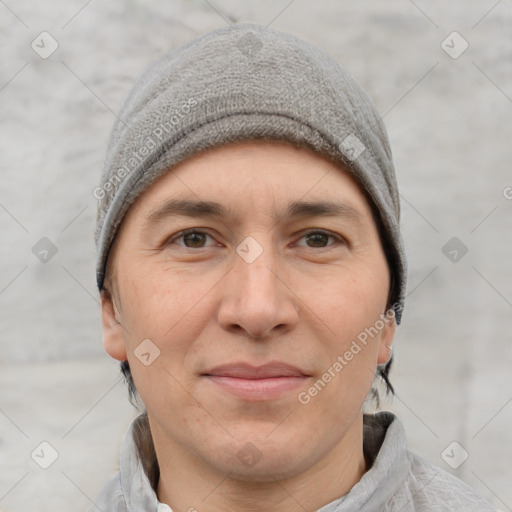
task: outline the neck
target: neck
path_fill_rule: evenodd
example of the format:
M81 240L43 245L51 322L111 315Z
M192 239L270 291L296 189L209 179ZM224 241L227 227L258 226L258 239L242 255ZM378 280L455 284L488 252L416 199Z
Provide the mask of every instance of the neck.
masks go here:
M238 480L233 474L224 474L219 472L204 460L191 453L181 446L161 437L158 432L152 432L160 467L160 475L157 492L160 501L167 504L175 511L226 512L267 512L277 510L281 512L315 511L347 493L361 478L367 469L363 452L363 425L361 416L326 456L304 471L284 479L274 479L271 474L265 481Z

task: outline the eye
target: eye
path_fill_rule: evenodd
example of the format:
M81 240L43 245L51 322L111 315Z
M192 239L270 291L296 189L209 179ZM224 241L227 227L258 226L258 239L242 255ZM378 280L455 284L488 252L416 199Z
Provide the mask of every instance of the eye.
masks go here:
M340 238L326 231L320 230L312 230L307 233L301 238L306 240L307 247L314 248L322 248L331 246L342 242ZM334 244L329 244L328 242L330 238L335 240ZM301 245L300 243L296 245Z
M182 247L193 249L200 249L215 245L214 239L208 234L202 231L195 229L189 229L179 233L168 241L168 244L175 244ZM308 232L301 237L301 240L306 240L306 245L299 243L295 244L303 247L305 246L311 248L324 248L343 243L341 238L329 232L316 229ZM208 238L212 240L214 244L205 245ZM333 242L329 244L329 240L333 240ZM181 243L176 242L181 240Z
M187 248L202 248L206 247L205 242L207 238L213 239L211 236L204 232L193 229L179 232L176 236L169 240L168 244L172 244L179 240L183 240L183 243L176 244Z

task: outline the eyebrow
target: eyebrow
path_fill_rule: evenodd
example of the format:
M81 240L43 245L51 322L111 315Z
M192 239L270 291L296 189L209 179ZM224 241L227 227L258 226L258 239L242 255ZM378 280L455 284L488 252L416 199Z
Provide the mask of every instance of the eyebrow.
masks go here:
M203 218L226 219L237 216L234 211L217 202L209 201L185 199L170 199L152 210L145 220L143 228L145 230L150 229L162 221L170 217L183 216L194 218ZM322 201L291 201L282 213L274 212L273 219L277 221L287 218L299 218L319 216L336 217L345 218L359 223L363 223L363 215L353 206L347 203L341 203L326 200Z

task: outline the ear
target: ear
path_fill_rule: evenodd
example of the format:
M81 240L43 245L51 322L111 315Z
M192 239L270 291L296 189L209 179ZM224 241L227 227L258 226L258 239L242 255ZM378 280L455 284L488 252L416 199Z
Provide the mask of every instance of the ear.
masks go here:
M393 317L387 321L381 331L379 350L377 364L384 364L388 362L391 356L391 348L395 333L396 325L395 318Z
M104 347L106 351L111 357L120 361L126 361L127 359L124 337L123 336L122 327L118 320L119 313L116 310L111 294L108 290L104 289L101 292L102 322Z

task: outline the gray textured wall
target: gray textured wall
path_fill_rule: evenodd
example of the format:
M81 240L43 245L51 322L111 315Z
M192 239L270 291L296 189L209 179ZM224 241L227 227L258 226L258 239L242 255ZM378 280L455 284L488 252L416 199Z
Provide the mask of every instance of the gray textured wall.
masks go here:
M109 131L122 101L141 70L167 50L203 32L236 21L252 21L295 33L323 48L344 64L372 97L383 115L390 134L402 196L403 230L409 257L409 297L395 344L396 366L392 377L398 394L389 405L406 423L412 449L473 485L501 510L512 510L512 442L509 434L512 421L512 242L512 155L511 0L498 1L333 1L152 1L4 1L0 2L0 160L0 226L2 235L0 277L0 511L84 510L115 468L119 442L133 414L115 365L102 351L98 297L95 288L93 230L96 203L92 193L99 176ZM29 455L43 441L51 443L59 457L46 471ZM469 453L469 458L455 470L440 455L454 440ZM59 44L55 52L45 59L52 43L45 31ZM459 457L462 449L457 445L447 453ZM46 447L47 463L52 452Z

